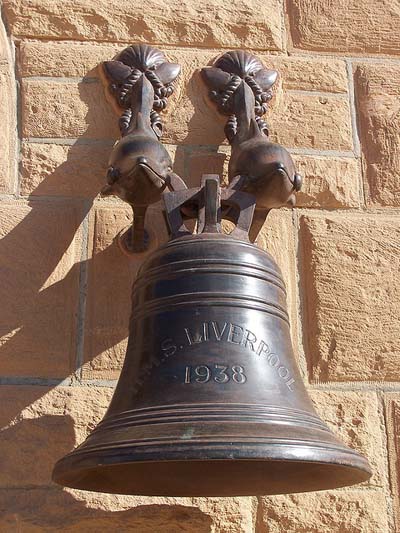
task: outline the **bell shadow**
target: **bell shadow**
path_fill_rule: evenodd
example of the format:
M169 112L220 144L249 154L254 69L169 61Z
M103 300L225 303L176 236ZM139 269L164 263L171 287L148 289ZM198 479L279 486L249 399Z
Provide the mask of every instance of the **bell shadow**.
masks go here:
M212 529L212 519L195 507L187 507L180 505L140 505L128 510L110 512L97 510L87 507L83 502L79 503L68 493L60 491L44 495L39 490L33 490L29 495L10 493L13 498L9 504L7 501L7 509L0 519L0 526L4 527L3 531L24 531L24 527L29 528L34 527L36 531L51 532L55 531L95 533L102 531L128 531L144 533L153 533L158 530L167 533L175 533L179 531L197 533L210 533ZM35 515L29 511L33 506L36 511ZM57 514L54 513L54 508L57 504Z
M78 231L92 207L96 196L105 180L105 172L113 141L105 139L98 143L84 137L86 133L72 145L68 147L67 159L45 177L28 197L27 214L0 240L0 265L4 282L0 294L3 309L0 325L0 355L1 375L10 378L2 383L12 383L20 378L35 378L37 382L48 380L55 384L61 382L76 370L77 353L74 345L77 332L77 321L85 318L79 315L79 288L82 272L88 272L89 278L96 268L103 276L102 282L110 285L116 308L124 299L124 315L119 322L123 323L121 328L113 330L112 335L103 335L101 343L84 344L86 363L128 336L131 282L145 256L129 258L123 254L119 248L116 234L111 244L96 252L91 258L68 265L67 249L72 256L71 247L76 245L75 258L80 256L79 243L73 243ZM81 82L80 93L88 108L88 116L92 118L95 114L91 107L99 108L99 102L93 103L93 98L85 85L95 85ZM85 177L85 169L88 178L82 187L82 195L78 196L79 184L66 182L76 179L76 173L80 184ZM120 211L123 204L104 202L101 206ZM82 159L91 160L96 168L92 169L86 164L83 170L78 167ZM110 280L117 278L122 283L120 292ZM56 192L59 181L63 196L48 197ZM85 317L90 313L91 302L87 301ZM104 96L100 108L108 104ZM96 298L96 290L88 298ZM60 275L54 274L58 267L61 271ZM10 412L10 420L16 414ZM93 135L90 125L87 130ZM115 115L114 122L119 120Z
M85 133L90 137L94 134L90 126L80 139L69 148L66 160L49 173L28 197L29 211L14 225L10 224L11 230L0 240L0 266L4 283L0 293L3 310L0 332L3 342L0 347L2 393L6 396L11 391L6 385L24 384L24 378L29 378L26 385L16 389L22 396L16 401L8 402L1 433L2 488L1 497L6 497L11 492L19 490L6 488L18 485L31 503L21 504L20 510L10 502L5 507L12 524L14 513L32 517L34 523L43 519L35 516L36 505L34 496L40 488L26 491L26 487L43 486L44 493L55 494L62 503L59 508L69 509L66 517L71 525L68 531L82 530L76 515L90 521L99 519L114 529L114 516L118 515L117 523L123 525L126 518L133 521L145 520L149 530L154 531L162 517L172 512L170 506L146 506L128 511L109 512L91 509L51 483L50 474L55 461L72 450L76 443L74 422L69 415L60 416L36 413L35 407L22 418L19 414L68 377L76 370L76 352L70 343L75 337L78 319L80 278L85 270L91 273L95 262L106 265L105 278L113 297L117 299L112 281L121 271L121 263L133 276L142 261L135 257L136 266L132 269L125 266L132 261L120 252L116 240L90 259L69 264L67 250L74 245L74 239L92 206L99 189L99 178L103 182L105 166L113 144L107 140L96 142L85 137ZM80 193L77 183L65 183L66 176L72 180L79 169L79 162L85 154L89 161L93 161L99 172L91 172ZM88 107L88 117L95 117L100 105L85 87L81 95ZM126 314L126 329L122 328L113 335L102 349L110 348L127 336L129 318ZM209 519L195 509L198 531L210 531ZM129 306L131 287L128 279L125 296ZM101 351L86 354L86 360L95 358ZM60 183L62 197L50 196L61 191L56 187ZM103 97L100 108L109 105ZM187 513L186 507L181 506L182 517ZM54 274L61 264L61 275ZM44 518L43 527L51 529ZM79 179L85 178L81 168ZM103 202L111 209L113 204Z
M0 454L0 466L2 473L2 483L5 487L0 493L0 531L24 531L32 527L49 532L56 531L81 532L116 531L165 532L186 531L195 533L210 533L212 529L212 518L193 505L182 505L178 499L169 500L169 505L163 499L160 504L154 503L146 505L141 504L142 498L128 497L104 496L104 502L98 493L79 491L75 494L50 483L52 466L58 458L69 452L74 446L74 422L70 416L53 416L45 415L36 419L25 419L6 430L1 432L3 453ZM108 506L122 510L103 510ZM98 509L99 503L104 509Z
M223 181L224 177L224 165L226 156L218 151L220 145L226 144L224 127L228 117L222 116L218 113L216 108L209 99L207 87L201 78L200 70L195 70L192 75L186 88L186 95L189 99L193 108L193 113L188 123L187 134L180 148L185 151L185 174L184 178L189 188L199 186L202 174L218 174ZM204 66L212 65L213 59L209 64Z
M49 280L62 259L86 213L84 206L80 203L79 207L63 201L55 200L51 203L33 200L28 203L32 210L0 241L0 258L4 282L1 291L1 298L3 307L0 334L5 341L0 348L1 374L6 376L58 378L63 379L71 368L71 361L65 361L65 353L71 351L69 346L70 334L67 329L75 326L66 316L77 299L79 263L72 266L63 278L53 283ZM43 361L51 366L51 369L43 368ZM52 342L57 342L57 346L52 346ZM47 356L43 357L43 352L48 352ZM56 357L64 359L57 362Z
M224 129L225 124L228 117L222 116L212 104L209 99L208 94L209 90L206 86L201 77L200 69L194 71L186 88L186 95L189 99L193 107L194 112L189 121L184 144L213 146L217 147L227 141L226 140Z
M10 453L0 456L1 467L8 467L9 476L7 489L0 491L0 531L40 531L51 532L55 531L76 532L121 531L162 532L189 531L207 533L211 531L212 521L210 517L195 507L182 505L178 501L171 506L164 503L143 505L140 500L129 497L119 504L114 497L105 495L105 499L102 503L100 494L89 492L85 493L79 492L75 494L56 486L47 486L46 480L50 467L60 453L67 453L73 445L72 439L65 439L67 434L73 435L73 422L69 416L44 416L35 420L25 420L8 430L6 438L10 441ZM31 480L37 480L36 476L43 480L43 486L15 487L19 475L26 476L26 469L32 470ZM30 452L19 461L14 438L24 450ZM108 506L123 509L115 511L103 510ZM24 449L24 445L33 440L35 445ZM6 462L15 460L12 470ZM43 446L50 448L47 454L43 453ZM49 442L49 431L51 431L51 442ZM98 509L99 501L103 509Z

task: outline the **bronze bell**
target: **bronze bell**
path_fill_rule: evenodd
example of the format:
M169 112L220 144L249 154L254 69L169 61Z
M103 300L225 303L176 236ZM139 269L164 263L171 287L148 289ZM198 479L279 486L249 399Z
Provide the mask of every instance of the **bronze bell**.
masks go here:
M56 463L52 479L61 485L88 490L121 494L185 496L236 496L287 493L328 489L363 482L372 475L367 460L338 440L314 411L297 367L291 344L285 287L280 270L270 254L252 245L271 208L294 203L294 194L302 184L287 150L268 141L268 129L262 118L277 73L265 69L255 56L242 51L228 52L202 74L221 112L229 116L226 132L232 148L228 187L220 188L218 176L204 175L200 187L188 190L182 180L170 170L167 154L162 155L163 166L156 164L164 150L158 140L162 130L158 113L172 91L172 81L180 69L166 62L163 52L142 44L128 48L103 67L121 110L121 139L113 149L105 194L116 194L134 206L134 225L123 237L121 246L129 254L146 249L144 218L148 204L163 197L171 240L147 256L132 287L132 310L128 348L120 379L105 417L83 444ZM229 235L222 233L220 221L225 217L235 226ZM196 233L190 232L184 223L188 219L197 219Z
M328 489L366 481L371 474L367 460L339 441L317 415L307 394L298 370L291 345L285 287L280 270L271 255L250 243L246 236L252 219L254 200L252 196L229 189L220 191L216 177L206 176L203 188L164 195L173 239L146 258L133 285L129 344L120 379L106 416L82 445L57 463L53 476L56 483L81 489L128 494L185 496L230 496L287 493ZM235 230L229 235L221 234L219 197L224 208L238 209L241 213ZM184 203L199 207L198 235L187 232L180 215Z

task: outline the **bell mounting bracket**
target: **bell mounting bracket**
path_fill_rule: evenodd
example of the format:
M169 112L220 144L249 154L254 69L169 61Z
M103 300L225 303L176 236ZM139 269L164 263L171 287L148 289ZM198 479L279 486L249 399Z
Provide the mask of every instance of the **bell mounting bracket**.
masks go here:
M201 69L201 78L209 89L210 103L216 107L218 113L228 116L225 133L232 149L228 171L228 186L220 188L218 175L204 175L198 188L188 189L183 179L173 172L170 156L160 140L163 130L161 115L166 108L168 99L174 91L174 83L180 72L180 66L169 62L163 52L148 45L141 44L128 47L111 60L103 63L101 71L109 99L119 115L121 138L114 146L110 157L106 184L102 190L102 196L115 195L128 203L133 209L133 224L120 234L120 246L126 254L148 251L149 238L146 234L146 216L149 206L163 199L171 238L190 233L184 222L188 219L197 219L197 234L221 232L221 219L228 219L236 225L230 236L254 242L271 209L295 204L295 192L300 189L301 179L295 170L293 160L285 148L269 141L269 129L263 118L273 94L272 90L278 75L276 71L265 67L258 58L244 50L226 52L210 66Z

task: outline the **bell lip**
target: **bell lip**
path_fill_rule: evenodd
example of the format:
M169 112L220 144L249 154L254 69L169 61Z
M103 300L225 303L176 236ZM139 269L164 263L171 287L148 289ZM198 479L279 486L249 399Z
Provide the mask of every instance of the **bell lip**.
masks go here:
M55 463L52 475L52 480L59 485L81 490L118 494L150 496L191 497L231 497L288 494L329 490L360 484L370 479L373 473L368 460L358 453L349 448L349 455L354 457L354 464L325 460L307 460L287 458L278 459L274 458L212 458L208 457L203 459L193 458L153 460L135 460L101 464L99 460L96 465L82 467L72 466L76 459L73 451ZM249 483L244 482L243 487L238 490L213 490L211 482L210 489L203 490L173 489L160 490L156 488L131 490L120 487L116 491L112 486L90 485L86 481L81 482L83 473L85 475L103 470L122 467L126 473L127 467L131 470L130 475L135 475L135 468L150 466L154 469L161 465L169 467L185 464L200 465L202 470L207 467L223 464L228 467L240 463L249 467L251 463L259 463L257 470L283 464L306 468L311 466L310 470L320 467L328 474L330 469L335 472L334 477L329 477L329 482L323 483L329 476L320 476L320 487L317 482L310 488L303 488L299 490L274 489L268 488L268 480L262 490L253 490L245 488ZM181 484L186 487L185 481ZM268 479L267 473L264 479Z

